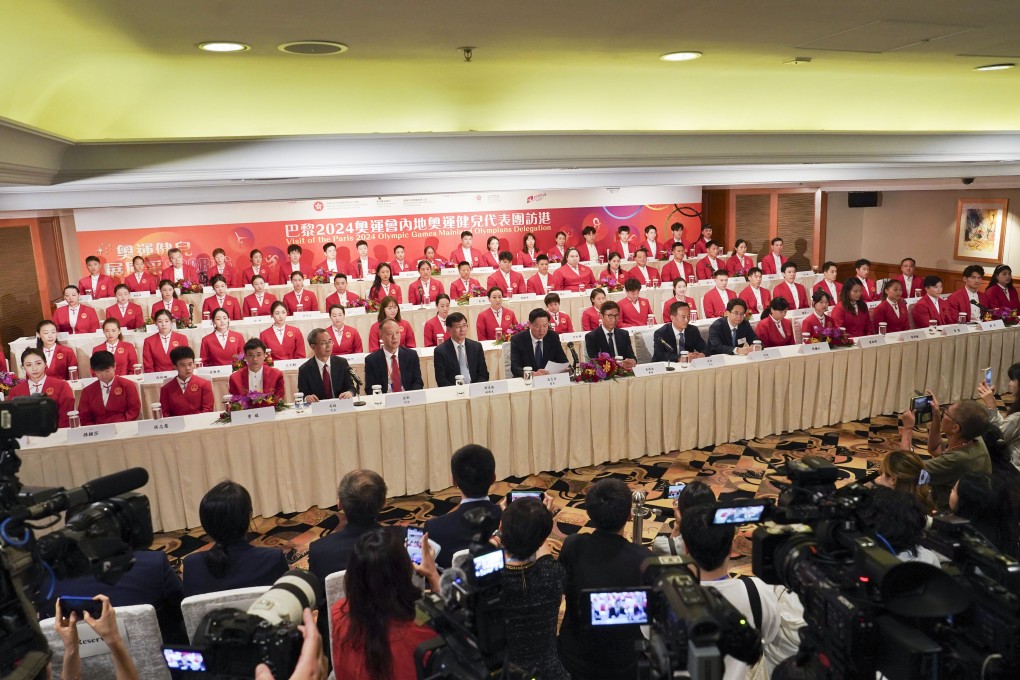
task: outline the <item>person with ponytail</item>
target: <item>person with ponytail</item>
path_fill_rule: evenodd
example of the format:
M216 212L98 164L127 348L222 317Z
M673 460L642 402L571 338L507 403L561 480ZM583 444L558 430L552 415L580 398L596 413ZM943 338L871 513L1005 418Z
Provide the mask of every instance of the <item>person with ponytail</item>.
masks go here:
M839 297L839 302L832 308L832 318L836 325L845 329L848 336L852 338L867 336L872 334L872 326L867 304L863 296L865 292L863 286L857 279L851 278L845 282Z
M792 322L786 318L790 304L784 297L776 297L771 300L761 313L761 320L755 328L756 334L766 348L792 345L797 343L793 333Z
M246 539L253 513L250 493L241 485L228 479L216 485L205 494L199 508L200 521L208 536L215 541L211 550L192 553L183 560L184 596L189 596L239 588L271 585L289 569L282 549L252 546Z
M907 450L895 450L889 452L882 460L880 466L881 474L875 480L876 484L904 493L915 495L929 515L936 509L928 486L929 476L917 454Z

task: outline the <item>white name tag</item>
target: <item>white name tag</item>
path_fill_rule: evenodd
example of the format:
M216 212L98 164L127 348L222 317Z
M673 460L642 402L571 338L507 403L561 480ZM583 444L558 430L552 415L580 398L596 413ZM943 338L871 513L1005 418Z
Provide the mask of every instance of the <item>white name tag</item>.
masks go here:
M469 385L469 396L473 398L478 397L506 394L508 391L507 383L503 380L479 383L473 383Z
M145 326L145 332L150 333L154 333L158 332L158 327L154 324L149 324ZM58 335L58 340L59 338L59 333Z
M406 271L398 273L396 276L397 279L416 279L420 277L417 270L412 271Z
M199 322L199 328L206 329L213 328L213 323L211 319L207 320L203 319L203 320Z
M769 275L763 275L762 280L765 281L777 281L782 279L782 274L771 274Z
M473 297L469 299L469 306L483 306L489 304L489 300L487 296L485 297Z
M804 318L813 313L813 309L808 308L794 310L792 309L788 311L787 316L788 319Z
M306 360L304 359L293 359L289 360L274 360L274 367L281 371L294 370L300 367Z
M345 308L345 316L359 316L366 315L367 311L364 307L358 307L354 308Z
M424 390L409 391L393 393L386 393L384 402L386 407L395 407L416 406L426 404L426 396Z
M275 420L276 412L274 407L265 407L253 409L236 411L231 411L231 421L233 424L258 422L270 422Z
M209 295L214 293L214 289L210 286L203 286L202 291L203 294Z
M748 354L747 358L752 361L761 361L782 358L782 352L777 348L766 348L766 349Z
M353 412L354 408L353 403L354 399L331 399L327 400L322 400L311 404L311 411L312 415L328 415Z
M473 272L481 274L490 274L495 272L495 269L492 267L478 267L473 269Z
M93 301L93 296L89 295L80 295L79 300L81 303L89 302Z
M144 420L138 421L138 435L146 435L172 433L181 432L185 430L185 422L183 417L170 417L157 420Z
M178 375L177 370L173 370L169 371L155 372L146 374L146 378L151 377L155 381L160 382L164 382L169 379Z
M983 321L979 323L980 330L988 330L1001 329L1006 328L1002 319L997 319L990 321Z
M735 276L728 279L728 284L738 283L742 283L746 282L745 277L739 276Z
M866 303L868 309L871 310L875 309L882 302L880 301L874 301Z
M444 276L458 276L460 271L455 267L451 267L447 268L440 268L440 274Z
M709 356L707 357L702 357L692 360L690 363L691 368L695 369L710 368L717 368L725 365L725 359L721 356Z
M511 266L511 270L513 271L517 271L519 272L524 270L525 269L524 265L516 265L516 264Z
M906 341L917 341L927 339L929 336L928 331L924 330L914 330L907 332L903 332L900 336L901 340Z
M66 341L70 339L70 333L66 332L57 332L57 341ZM153 327L154 330L157 327L153 326Z
M800 354L811 354L831 351L828 342L816 342L818 343L801 344L799 350Z
M249 283L244 285L243 289L246 291L254 291L253 284Z
M320 312L314 311L300 311L294 313L293 318L298 319L311 319L320 317Z
M103 424L99 425L84 426L68 430L68 435L67 440L69 444L76 444L90 442L106 441L116 437L117 432L115 424Z
M644 377L662 374L666 373L666 366L664 362L656 362L652 363L634 365L633 371L636 377Z
M955 336L967 333L968 329L966 325L954 324L943 327L942 332L944 336ZM1000 325L1002 323L1000 319L999 321Z
M256 316L247 317L245 321L249 323L256 324L271 324L273 321L273 317L266 315L262 315Z
M533 378L533 386L537 388L548 388L570 385L570 377L568 373L560 373L558 374L535 376Z
M860 347L873 347L885 345L887 342L886 337L881 335L873 335L857 338L854 342Z
M202 377L207 378L223 376L229 376L232 372L232 366L210 366L196 369L194 373Z
M538 295L534 293L518 293L513 295L513 300L523 301L527 301L540 299Z
M129 298L135 299L146 298L151 294L147 291L136 291L129 294Z

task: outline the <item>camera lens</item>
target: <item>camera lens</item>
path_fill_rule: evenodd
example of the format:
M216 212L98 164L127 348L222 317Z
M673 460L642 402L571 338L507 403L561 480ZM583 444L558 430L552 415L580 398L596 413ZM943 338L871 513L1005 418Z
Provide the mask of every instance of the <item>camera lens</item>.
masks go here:
M315 609L320 601L324 599L323 586L320 580L308 571L300 569L291 569L273 584L272 588L250 606L247 613L261 618L271 624L276 625L281 623L300 624L304 608Z

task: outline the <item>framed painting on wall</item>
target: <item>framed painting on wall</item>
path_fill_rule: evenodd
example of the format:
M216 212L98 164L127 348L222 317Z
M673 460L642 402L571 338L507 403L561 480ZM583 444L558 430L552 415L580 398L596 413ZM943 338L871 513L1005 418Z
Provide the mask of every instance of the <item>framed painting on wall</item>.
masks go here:
M971 198L958 200L954 259L987 263L1001 263L1003 255L1008 203L1008 199L984 199Z

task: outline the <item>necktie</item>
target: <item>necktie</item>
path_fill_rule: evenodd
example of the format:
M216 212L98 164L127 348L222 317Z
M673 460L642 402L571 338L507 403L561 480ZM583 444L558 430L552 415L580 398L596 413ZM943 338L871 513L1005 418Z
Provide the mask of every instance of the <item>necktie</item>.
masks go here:
M397 354L395 353L391 358L391 371L390 376L392 388L392 392L398 392L402 391L402 385L399 367L397 359Z
M540 340L535 343L535 366L536 370L544 369L544 359L542 347L542 341Z
M731 345L735 348L737 344L737 331L734 327L731 331L732 340Z
M685 350L684 333L680 331L677 335L677 349L678 353Z
M466 361L466 356L464 344L462 343L457 345L458 363L460 367L461 375L465 384L469 384L471 381L470 371Z
M31 394L40 394L41 392L43 383L31 383Z
M614 357L616 356L616 350L614 332L607 332L607 336L610 350L609 354Z
M330 399L334 397L330 374L329 366L328 364L323 366L322 376L322 380L324 387L325 394L327 399Z
M103 401L104 407L107 405L110 394L110 391L112 384L102 384L103 392Z

